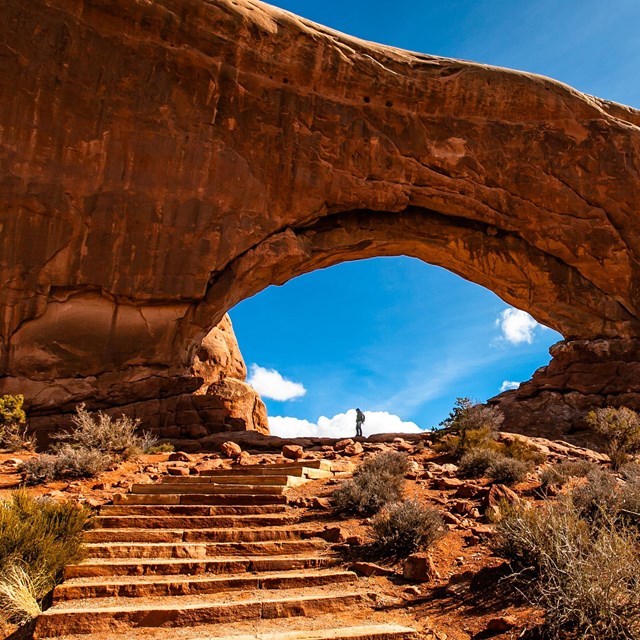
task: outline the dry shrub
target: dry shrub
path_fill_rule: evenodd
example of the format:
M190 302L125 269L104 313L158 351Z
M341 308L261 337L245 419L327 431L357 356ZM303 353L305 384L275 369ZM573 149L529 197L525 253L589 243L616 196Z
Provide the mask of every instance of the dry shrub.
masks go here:
M586 420L588 425L597 433L603 436L606 440L607 452L611 460L614 469L618 469L630 460L632 456L640 451L640 416L635 412L625 407L617 408L608 407L594 410L588 414Z
M407 456L395 451L381 453L372 458L367 459L356 468L352 479L346 481L334 492L332 497L334 505L338 511L348 514L354 514L368 516L378 512L384 505L401 500L404 483L404 477L409 467Z
M436 508L422 506L419 502L410 500L389 504L372 519L371 527L376 546L382 554L404 557L418 550L429 546L438 539L443 536L446 531L443 520Z
M43 595L52 589L54 585L49 577L39 572L31 573L24 565L17 563L3 567L3 572L0 578L0 620L10 623L21 625L38 616L42 612L41 603Z
M574 487L570 495L574 507L580 516L591 523L603 518L610 521L616 518L620 508L621 488L616 477L610 472L604 469L596 468L588 474L586 481Z
M479 478L484 476L496 459L496 456L501 456L491 449L483 448L475 448L463 454L458 466L458 471L461 476L469 478Z
M46 499L35 498L24 489L10 493L8 498L0 502L0 607L6 613L16 609L10 617L21 620L19 603L26 615L34 611L33 602L39 603L51 588L61 580L64 566L81 558L81 534L89 525L89 511L69 502L60 504Z
M511 485L523 481L532 468L532 463L502 456L495 459L486 471L488 477L495 482L500 484Z
M74 426L70 431L55 435L55 439L79 449L84 449L98 451L121 460L125 460L142 452L142 440L136 433L140 421L132 419L124 415L114 418L100 410L94 417L85 409L85 405L81 404L76 409L76 415L72 416L71 420Z
M584 460L578 460L576 461L567 461L555 464L545 468L541 473L540 477L543 488L551 486L563 487L571 478L581 478L586 477L592 472L599 468L595 463Z
M510 560L516 570L515 579L532 604L544 608L546 629L550 638L573 637L589 640L603 639L616 640L640 638L640 566L637 537L624 527L616 527L608 520L601 518L596 526L582 518L570 499L545 505L540 509L519 507L505 508L497 527L494 550L500 555Z
M52 453L40 455L25 462L21 468L26 482L35 483L73 477L92 477L118 463L141 453L152 452L157 446L158 439L145 431L140 436L135 432L140 422L123 415L116 419L100 411L93 417L81 403L76 410L76 415L71 418L74 426L70 431L53 436L58 442L54 445Z
M105 454L97 450L82 448L74 448L67 443L58 448L56 454L42 454L26 461L22 464L21 469L25 482L32 484L51 481L65 478L92 477L108 469L117 461L116 457L109 454Z

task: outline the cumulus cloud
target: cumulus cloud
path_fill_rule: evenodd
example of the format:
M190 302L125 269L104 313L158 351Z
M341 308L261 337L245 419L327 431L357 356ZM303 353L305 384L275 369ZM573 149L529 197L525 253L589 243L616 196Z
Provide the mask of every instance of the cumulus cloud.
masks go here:
M496 325L501 329L503 339L508 342L515 345L523 343L532 343L534 338L534 334L537 327L541 326L538 322L527 313L523 311L513 308L503 310L496 321Z
M247 381L261 396L279 401L285 401L303 397L306 393L306 389L302 384L285 379L277 370L264 368L254 363L251 367L250 375Z
M355 409L351 409L344 413L340 413L331 418L320 416L316 424L306 420L291 417L275 416L270 416L268 420L271 432L274 435L287 438L292 437L323 437L336 438L353 437L355 433L355 422L356 414ZM398 416L381 411L365 411L366 418L363 428L364 437L375 433L421 433L422 431L415 423L403 420Z
M516 389L520 386L520 382L505 380L502 384L500 388L500 392L503 392L509 390Z

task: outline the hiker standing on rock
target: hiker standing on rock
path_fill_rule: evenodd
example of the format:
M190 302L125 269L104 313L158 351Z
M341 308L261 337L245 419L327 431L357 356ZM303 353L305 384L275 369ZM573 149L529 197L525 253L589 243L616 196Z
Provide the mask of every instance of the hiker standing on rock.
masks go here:
M365 421L365 416L363 412L358 408L356 408L356 437L363 437L362 429L362 425Z

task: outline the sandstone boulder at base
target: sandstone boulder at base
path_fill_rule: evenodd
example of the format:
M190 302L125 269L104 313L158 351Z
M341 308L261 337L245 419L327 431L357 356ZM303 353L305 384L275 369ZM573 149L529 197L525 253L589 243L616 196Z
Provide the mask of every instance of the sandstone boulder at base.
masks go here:
M415 553L406 558L403 564L403 576L405 579L417 582L426 582L435 578L439 580L440 576L429 553Z
M214 407L218 406L226 412L225 422L231 430L253 430L265 434L269 433L266 407L255 390L244 381L232 378L226 378L209 386L206 393L210 399L215 399Z
M301 446L297 445L290 445L288 444L283 446L282 450L282 454L285 458L295 460L302 458L304 454L304 450Z
M240 446L234 442L230 441L226 441L220 445L220 449L225 457L234 459L239 458L242 453L242 450Z

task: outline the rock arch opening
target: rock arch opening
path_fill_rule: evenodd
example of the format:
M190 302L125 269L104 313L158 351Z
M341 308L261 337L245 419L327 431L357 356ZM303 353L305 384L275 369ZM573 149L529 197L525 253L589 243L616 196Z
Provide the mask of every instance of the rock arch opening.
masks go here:
M497 394L505 382L528 380L536 368L549 363L548 347L561 336L536 324L526 314L518 312L487 290L444 270L415 259L388 257L348 262L301 276L280 287L272 287L230 309L229 315L250 373L249 382L258 390L268 409L271 434L304 437L317 435L337 437L353 436L356 405L368 412L365 434L435 427L447 416L457 396L468 396L482 401Z

